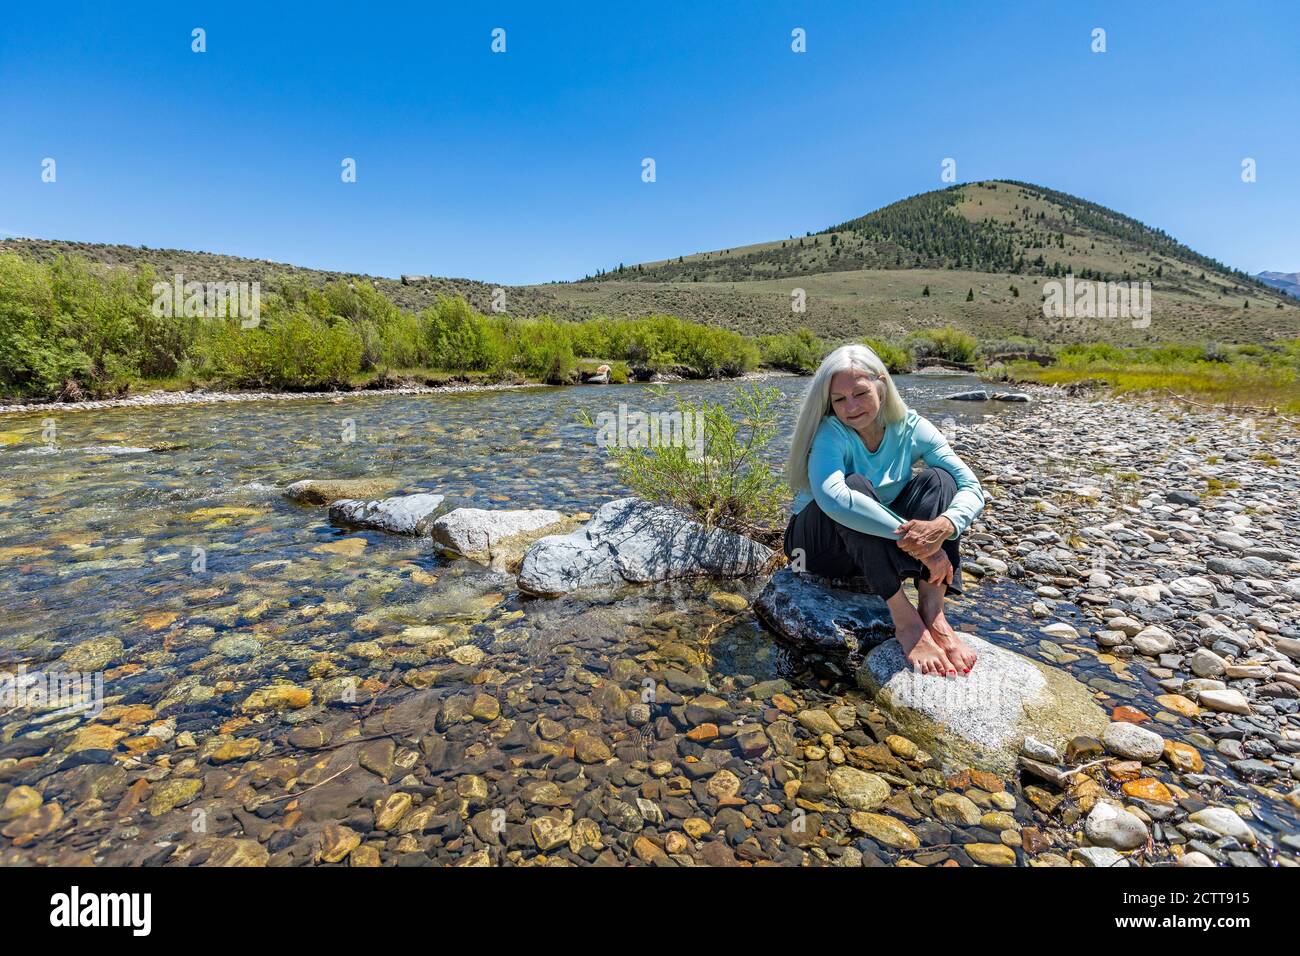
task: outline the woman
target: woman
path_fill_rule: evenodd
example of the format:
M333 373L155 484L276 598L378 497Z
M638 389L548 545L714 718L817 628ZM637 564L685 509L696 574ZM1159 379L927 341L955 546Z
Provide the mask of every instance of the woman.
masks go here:
M947 621L943 612L945 592L962 593L958 540L985 505L984 494L973 472L951 449L941 432L905 404L882 361L865 345L839 347L823 360L805 393L786 466L787 483L797 492L793 516L785 533L784 553L809 573L838 578L863 576L888 605L898 640L913 667L923 673L950 676L969 673L976 656ZM902 588L903 579L911 577L917 582L918 606L914 608ZM913 477L912 465L920 459L928 466Z

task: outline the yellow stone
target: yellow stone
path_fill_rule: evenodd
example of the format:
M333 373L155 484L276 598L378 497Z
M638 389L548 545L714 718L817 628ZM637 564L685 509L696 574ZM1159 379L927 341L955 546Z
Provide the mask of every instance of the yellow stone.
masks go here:
M979 864L991 866L1014 866L1016 862L1016 855L1010 847L1000 844L975 843L963 845L963 848L972 859Z
M357 537L338 540L319 545L310 550L317 553L341 555L347 557L357 557L364 551L368 543L366 539Z
M257 689L242 703L241 708L246 714L267 710L300 709L309 705L312 700L312 690L289 684L280 684Z
M248 507L232 506L218 506L198 509L187 515L190 521L201 521L217 519L229 519L237 517L245 517L257 515L262 512L257 509Z
M773 706L782 713L793 714L798 710L798 706L787 696L780 693L775 693L770 699Z
M1200 713L1200 707L1187 697L1177 694L1163 694L1154 698L1162 707L1188 718L1197 717Z
M348 858L349 865L355 867L379 867L381 863L380 854L375 847L368 845L362 845L353 849Z
M392 830L411 806L413 801L411 794L401 791L397 791L375 804L375 823L376 829L385 830Z
M158 631L176 621L179 616L176 612L167 611L163 612L155 612L144 615L141 620L142 625L150 631Z
M707 820L697 817L690 817L683 821L683 830L694 839L698 840L709 833L711 829L711 825Z
M912 830L900 821L888 815L864 811L852 811L850 815L850 824L856 829L866 833L873 839L878 842L895 849L906 850L918 849L921 841Z
M65 750L69 753L88 750L115 750L119 742L128 736L126 732L100 724L91 724L79 728L73 741Z
M338 863L351 854L360 846L361 836L350 828L336 823L330 823L325 826L321 833L320 840L321 847L319 855L320 860L327 863Z
M0 822L4 822L14 819L39 808L43 802L43 798L39 791L27 785L20 785L13 788L6 796L0 814Z
M96 719L97 722L115 724L121 727L135 726L143 724L153 719L155 712L153 708L146 704L140 704L124 705L118 704L104 707Z
M917 745L909 739L900 735L888 735L884 741L894 755L905 760L910 760L916 757L918 750Z
M261 748L261 742L252 738L244 738L224 742L209 755L209 759L214 763L223 763L250 757L257 753Z
M154 749L162 744L163 741L158 737L151 735L143 735L139 736L125 738L121 744L132 754L142 754Z
M1204 762L1198 750L1190 745L1166 739L1164 742L1163 757L1167 763L1181 772L1200 773L1204 768Z

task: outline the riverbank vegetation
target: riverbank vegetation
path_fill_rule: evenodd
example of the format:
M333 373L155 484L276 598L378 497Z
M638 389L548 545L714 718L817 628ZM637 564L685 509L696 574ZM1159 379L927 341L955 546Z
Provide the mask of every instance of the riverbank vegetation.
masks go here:
M1023 359L990 364L985 372L995 380L1076 386L1088 384L1109 388L1118 393L1168 394L1208 404L1277 411L1289 414L1300 413L1300 338L1265 344L1224 345L1211 342L1192 345L1143 348L1125 348L1096 343L1067 346L1054 350L1049 365Z
M756 337L668 315L574 320L482 313L460 296L442 296L418 311L405 310L367 281L310 283L300 275L280 276L264 284L256 323L230 311L215 317L156 314L151 267L109 268L69 255L44 262L0 253L0 398L21 401L109 397L146 387L179 390L193 387L300 391L389 387L393 385L514 382L573 383L608 365L612 382L668 377L735 377L763 368L810 375L836 342L804 329ZM997 381L1106 386L1118 391L1178 395L1203 402L1300 412L1300 339L1261 344L1196 344L1137 347L1104 343L1049 345L1026 338L980 340L959 328L922 328L903 336L857 338L876 351L893 374L939 365L979 372Z
M559 384L579 381L581 374L609 364L613 381L668 375L695 378L740 376L759 367L762 357L758 342L738 333L665 315L636 318L597 318L581 321L482 314L460 297L444 297L417 313L403 310L367 283L332 282L316 288L289 278L260 293L256 317L228 307L215 316L157 315L151 270L106 270L71 257L43 263L0 255L0 393L23 399L117 396L140 384L178 388L194 385L281 390L316 390L379 386L403 380L535 381Z

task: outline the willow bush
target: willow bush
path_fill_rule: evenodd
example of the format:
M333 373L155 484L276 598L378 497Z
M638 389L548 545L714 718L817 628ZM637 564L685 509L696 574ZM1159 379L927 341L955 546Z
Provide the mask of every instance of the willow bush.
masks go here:
M661 441L653 445L609 447L608 452L622 480L637 496L652 502L670 506L692 515L703 524L743 534L769 544L778 543L784 531L789 490L779 469L771 463L769 450L780 429L783 397L778 388L753 384L733 390L726 403L686 397L675 391L671 397L682 422L698 422L702 432L702 454L697 456L690 442ZM583 412L578 419L590 427L597 425ZM665 399L665 391L657 388L652 394Z

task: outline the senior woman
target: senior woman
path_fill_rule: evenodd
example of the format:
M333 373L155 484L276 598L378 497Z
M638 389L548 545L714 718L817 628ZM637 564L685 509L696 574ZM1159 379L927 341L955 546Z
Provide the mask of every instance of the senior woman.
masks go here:
M881 359L866 346L850 345L836 349L823 360L805 392L786 465L786 478L796 493L793 515L785 533L784 550L791 559L802 558L802 570L829 577L863 577L887 603L898 639L911 666L923 673L948 676L968 673L977 658L943 615L945 593L962 593L958 540L985 505L979 481L934 425L906 406ZM901 587L905 578L915 579L919 602L914 608ZM927 467L913 476L913 463L923 461Z

